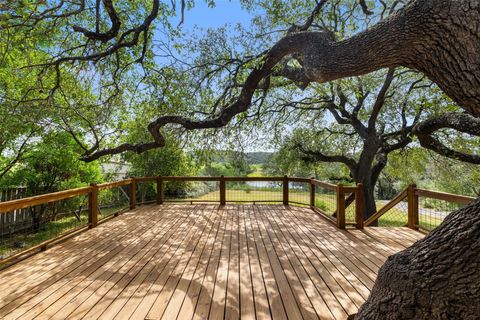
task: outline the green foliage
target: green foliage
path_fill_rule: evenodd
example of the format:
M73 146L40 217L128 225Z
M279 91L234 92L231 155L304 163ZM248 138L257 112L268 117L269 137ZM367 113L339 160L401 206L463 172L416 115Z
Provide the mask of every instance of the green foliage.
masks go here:
M101 171L98 162L87 163L83 162L78 159L79 147L72 137L65 133L52 132L45 134L41 141L38 142L25 154L24 158L10 174L4 179L3 184L13 186L26 186L28 195L35 195L88 185L89 183L101 181Z
M190 156L185 153L179 146L171 141L164 148L151 150L140 154L129 154L125 155L126 160L130 163L129 175L137 177L152 176L196 176L197 170L193 161ZM188 184L176 182L168 182L165 187L165 194L186 194L188 188ZM138 194L151 199L156 191L156 186L151 185L141 185Z
M321 210L326 211L328 210L328 207L324 200L319 199L315 199L315 207L321 209Z

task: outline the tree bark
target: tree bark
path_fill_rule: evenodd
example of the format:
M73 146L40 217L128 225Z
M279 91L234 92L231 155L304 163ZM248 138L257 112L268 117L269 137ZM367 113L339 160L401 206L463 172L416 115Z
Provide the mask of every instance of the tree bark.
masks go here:
M335 41L328 32L304 32L292 33L279 40L264 56L260 65L252 70L243 84L241 92L236 99L221 108L219 113L207 119L192 119L180 116L163 116L150 123L148 127L154 141L136 144L125 144L112 148L89 150L82 159L86 161L92 161L106 155L111 155L129 151L140 153L155 148L164 146L165 142L161 130L167 124L177 124L188 130L222 127L229 123L234 116L247 110L250 106L253 95L264 79L270 77L274 68L287 56L295 57L301 64L302 68L293 74L301 74L302 87L311 82L322 83L346 77L361 75L384 68L403 66L421 71L437 84L444 92L473 116L480 117L480 0L415 0L409 2L403 9L363 32L343 41ZM288 73L280 76L289 77Z
M375 184L371 184L371 182L367 181L363 182L359 182L363 184L363 190L364 212L364 218L365 220L369 218L371 216L377 211L374 192L375 186Z
M388 258L387 262L381 267L370 297L360 309L355 319L380 319L384 320L411 319L479 319L480 313L480 198L469 205L450 214L441 225L424 238L409 248Z

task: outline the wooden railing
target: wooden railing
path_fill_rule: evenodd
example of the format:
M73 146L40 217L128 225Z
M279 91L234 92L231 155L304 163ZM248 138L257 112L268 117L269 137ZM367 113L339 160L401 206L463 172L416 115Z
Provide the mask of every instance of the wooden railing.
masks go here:
M130 190L130 208L135 208L135 178L122 181L98 184L92 184L89 186L41 195L4 202L0 202L0 214L8 213L16 210L49 204L81 196L88 196L88 222L84 223L77 227L69 229L62 233L3 259L0 256L0 266L6 265L19 258L34 252L46 250L49 246L90 228L96 227L100 222L104 222L118 215L120 211L116 212L105 218L99 221L99 206L98 198L100 190L106 190L118 187L128 186Z
M378 222L383 217L395 211L397 215L404 213L405 226L415 230L427 232L439 225L443 220L447 214L466 205L476 198L460 195L429 190L421 189L417 188L414 183L403 190L374 214L364 222L364 226L368 226ZM402 203L406 203L407 210L396 209Z
M152 201L161 204L171 201L192 203L197 202L216 202L222 205L229 203L281 203L285 205L297 205L309 207L315 212L323 216L340 228L349 226L363 227L362 202L359 190L362 186L346 186L329 184L313 179L304 178L284 177L185 177L159 176L151 177L133 178L121 181L98 184L92 183L90 186L20 199L0 203L0 214L6 213L21 209L50 204L65 200L83 196L88 198L88 205L86 209L88 216L88 221L80 223L77 227L66 230L46 240L6 257L0 256L0 264L5 264L36 251L46 250L49 246L54 244L89 228L94 228L100 223L118 215L121 211L115 212L105 218L101 219L100 212L99 194L103 191L115 188L128 188L128 192L121 191L128 195L129 209L134 209L137 205L137 190L140 184L151 183L155 185L156 198ZM212 199L170 199L166 197L165 186L168 182L205 182L215 183L218 190L213 191ZM243 183L257 183L255 182L270 183L275 187L257 188L250 190L235 189ZM351 210L354 205L355 219L346 219L346 209ZM250 194L250 199L238 198L239 194ZM143 200L138 204L144 204Z
M351 186L345 186L326 183L313 178L281 177L227 177L223 176L213 177L190 177L165 176L161 177L152 177L136 178L137 183L145 183L147 182L156 183L157 195L156 203L161 204L172 201L193 203L198 202L216 202L222 205L229 203L241 203L245 202L254 203L282 203L285 205L293 204L298 205L309 206L312 210L328 219L331 222L343 229L347 226L354 226L359 229L363 228L363 205L361 189L363 185ZM193 198L189 197L172 200L166 200L164 182L216 182L218 197L214 198ZM269 182L277 185L281 192L281 197L277 197L260 199L251 199L247 200L233 197L229 198L228 191L233 191L226 185L229 183L237 183L241 182ZM326 190L332 193L333 203L328 203L324 206L318 205L319 201L316 190L321 189ZM308 193L303 197L299 198L295 188L290 186L290 183L303 184ZM346 210L350 207L353 211L353 218L347 221L346 216Z
M88 198L88 207L84 210L88 215L88 220L53 237L5 258L0 255L0 265L12 261L26 254L45 249L51 245L86 229L92 228L124 211L146 203L154 202L162 204L170 201L192 203L218 203L223 206L229 203L280 203L287 206L291 204L308 207L339 228L353 227L360 229L380 221L393 212L399 204L407 204L408 210L398 211L404 221L403 225L416 229L428 230L439 224L448 210L439 211L437 203L427 203L433 199L460 206L467 204L475 198L421 189L413 185L405 189L364 222L363 208L362 185L350 186L336 185L319 181L313 178L277 177L184 177L160 176L153 177L133 178L121 181L90 185L90 186L4 202L0 202L0 214L83 196ZM186 196L174 199L169 197L166 183L210 183L214 186L203 194L194 198ZM127 199L126 210L115 206L109 215L100 215L101 204L99 202L99 194L114 188L120 189ZM154 191L154 200L146 201L140 199L137 204L138 190L142 190L143 184L153 184L150 189ZM268 187L250 187L246 184L269 183Z

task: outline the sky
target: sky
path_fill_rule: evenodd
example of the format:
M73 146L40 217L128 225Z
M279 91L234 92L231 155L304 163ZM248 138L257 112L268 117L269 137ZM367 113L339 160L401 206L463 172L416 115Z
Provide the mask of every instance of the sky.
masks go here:
M215 0L215 7L208 7L204 0L197 0L193 9L185 11L185 17L183 25L180 27L186 32L197 32L199 31L194 29L199 27L205 30L209 28L216 28L224 26L226 24L230 24L234 25L239 23L245 26L250 25L250 21L254 17L254 13L251 13L242 8L239 1ZM266 145L265 142L253 141L247 137L240 137L241 143L244 146L241 149L247 152L261 151L270 152L274 151L271 145ZM180 21L180 16L176 16L173 21L174 25Z
M236 23L249 24L250 20L253 16L241 7L239 1L216 0L216 6L210 9L204 1L196 1L194 9L185 12L185 21L182 28L186 30L191 30L195 25L206 29L211 27L213 28L222 26L227 23L236 24ZM181 20L178 16L177 20Z

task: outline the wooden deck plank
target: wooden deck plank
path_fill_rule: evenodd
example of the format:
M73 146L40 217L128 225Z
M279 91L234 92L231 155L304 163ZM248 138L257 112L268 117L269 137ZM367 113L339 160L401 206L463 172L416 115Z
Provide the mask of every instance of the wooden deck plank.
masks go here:
M95 257L94 252L103 251L106 246L111 241L134 232L136 227L140 227L144 222L136 220L134 214L124 215L122 220L118 219L113 221L111 226L102 225L97 228L79 235L70 241L64 242L59 245L68 248L70 244L69 251L56 251L56 246L49 250L49 254L38 254L11 267L2 272L2 276L7 277L14 277L12 283L2 283L1 290L6 295L10 295L18 297L22 292L30 291L38 284L43 282L52 277L57 278L61 276L65 276L67 272ZM89 242L87 234L99 240L94 243ZM10 301L7 299L3 299L0 308L1 308ZM62 264L58 264L58 259L62 259ZM74 255L70 254L73 252L77 253ZM149 211L145 211L146 216ZM165 214L169 214L168 210Z
M248 206L246 212L248 221L247 226L250 232L250 237L252 237L252 242L255 246L258 256L260 269L262 272L263 279L267 295L267 299L270 309L271 314L273 319L287 319L286 311L280 295L278 284L274 275L272 266L269 261L266 251L261 238L255 228L255 221L252 217L254 213L253 207ZM260 301L263 305L266 301Z
M251 269L249 253L245 223L244 207L243 205L238 209L239 249L239 277L240 285L239 283L240 299L240 311L241 319L246 319L248 320L255 319L255 312L254 293L253 289ZM270 315L264 314L265 318L266 318Z
M79 277L77 284L70 283L50 296L32 309L35 313L25 314L21 317L27 319L34 315L46 307L48 308L38 315L47 318L53 317L61 311L62 314L69 314L75 310L76 316L83 310L88 311L95 302L95 297L101 296L101 292L105 292L123 278L123 275L135 273L136 270L149 260L149 255L154 253L153 249L157 247L160 248L163 244L164 234L170 230L170 226L175 226L175 220L171 224L167 223L164 224L158 223L150 230L142 234L144 241L139 243L118 255L107 263L98 268L84 280Z
M221 248L226 244L227 233L228 215L222 228L221 231L222 234L221 239L214 248L211 259L206 270L205 276L203 278L198 298L196 302L192 319L207 319L212 301L212 300L216 277L218 272L221 253ZM220 208L219 212L220 211L226 212L225 208Z
M282 269L285 274L287 281L293 295L285 298L284 301L293 297L296 302L303 319L318 319L318 316L308 296L304 287L305 281L302 284L303 276L306 274L299 274L301 271L301 267L298 263L296 266L298 270L292 265L292 261L288 257L289 250L286 251L283 245L272 231L269 224L267 225L266 221L270 221L265 216L265 212L269 211L269 206L257 206L255 212L256 219L262 236L266 245L266 249L275 253Z
M280 296L288 319L302 319L301 305L298 304L297 298L294 294L288 279L293 277L292 273L285 274L285 270L282 266L280 260L275 251L271 242L265 233L265 229L260 226L258 215L257 207L255 206L251 217L254 222L253 225L253 233L256 234L257 240L260 244L262 254L265 256L271 268L274 279L278 286Z
M364 230L339 230L307 208L278 205L187 205L169 204L142 207L118 217L0 272L0 319L208 319L345 319L347 315L355 312L368 296L379 268L389 255L395 253L423 237L421 233L405 228L385 228L369 227Z
M203 246L200 251L196 251L193 258L191 258L182 276L169 301L165 306L165 310L162 319L172 319L177 318L186 297L188 297L187 293L197 270L201 271L202 266L207 266L208 258L215 243L215 241L219 233L219 230L225 217L225 211L222 211L222 214L217 216L218 218L215 222L215 224L211 230L209 236L202 242Z
M120 234L119 238L109 239L104 242L104 246L97 253L87 261L80 260L79 263L64 269L65 272L58 273L52 277L33 288L29 288L20 295L8 295L3 301L9 298L15 297L14 301L5 306L0 309L0 317L7 318L7 314L14 310L14 315L27 311L29 307L43 300L44 296L48 296L71 281L75 281L79 282L91 273L95 271L97 267L106 263L112 259L115 259L118 254L133 244L139 241L139 237L134 237L128 238L128 235L140 231L143 233L153 227L152 224L145 223L138 228L126 234ZM56 264L62 265L63 261L60 257ZM126 239L124 245L117 240ZM19 307L26 303L28 304L24 307Z
M303 288L307 297L310 302L306 307L310 313L308 318L318 318L318 314L324 314L324 319L333 319L331 312L319 293L315 285L311 280L307 272L305 267L299 260L286 239L280 234L275 231L276 226L272 225L273 220L268 219L272 217L265 215L271 213L272 210L260 210L260 212L265 213L263 222L275 248L279 248L283 249L278 254L283 264L286 264L284 256L286 257L291 266L292 270L296 275L300 284Z
M306 234L310 234L314 237L309 239L327 256L329 260L336 264L342 264L366 286L372 288L375 277L375 273L362 262L365 258L363 255L355 255L355 253L349 251L347 246L342 242L336 241L328 230L333 226L325 226L325 221L321 221L319 225L310 221L310 217L304 217L294 210L291 212L284 211L287 217L295 218L300 220L299 224L300 228L306 232ZM315 229L322 226L327 230L321 235L311 232ZM336 231L335 236L339 233L343 231ZM332 232L335 232L333 228Z
M227 286L230 254L230 250L233 228L233 216L227 208L227 224L225 234L225 240L221 248L221 253L215 283L213 290L213 294L208 315L208 319L223 319L225 314L227 291ZM207 312L199 308L199 314L204 314Z
M248 214L249 206L241 206L242 227L243 226L245 230L246 243L248 250L248 256L253 294L253 299L255 311L255 315L257 319L271 319L272 315L270 309L269 300L267 295L267 291L262 269L260 264L260 260L253 236L251 232L251 223Z
M320 295L327 301L331 309L335 308L340 310L331 310L338 317L344 318L345 312L349 313L353 313L364 301L354 288L343 276L329 260L321 252L317 251L318 257L313 249L314 243L304 243L309 240L300 234L301 230L299 226L278 217L282 215L278 210L272 209L270 214L274 214L271 218L274 223L271 229L280 234L284 240L283 242L288 243L291 249L287 251L292 253L305 269L309 277L318 289L323 288Z
M232 229L230 250L229 267L227 282L227 293L225 311L225 319L240 319L240 284L239 263L239 219L238 210L229 210L229 214L232 215Z
M201 224L195 228L195 224L204 221L204 219L200 219L194 216L192 220L193 224L188 227L189 234L184 236L178 247L171 254L170 259L163 270L153 282L148 291L136 308L135 312L132 314L131 318L136 319L140 319L147 318L148 313L158 296L162 291L171 274L179 263L185 263L184 253L189 249L193 241L197 240L199 239L194 239L195 232L201 227ZM207 217L216 211L211 210L210 212L206 212ZM185 242L185 246L181 244Z
M167 230L154 237L158 239L154 247L146 253L142 261L127 271L126 268L119 272L123 277L110 278L105 282L98 281L96 285L92 285L90 289L84 292L87 299L79 304L74 302L68 306L68 311L72 312L70 315L78 318L86 314L91 311L92 307L98 305L97 301L105 301L99 305L106 304L111 300L112 302L99 317L111 319L122 306L128 301L128 299L138 287L146 276L150 273L154 264L151 262L162 258L172 246L185 232L185 230L188 226L188 215L178 213L174 224ZM126 288L121 285L131 281ZM117 293L121 290L121 296ZM117 298L112 298L117 294ZM98 312L100 314L102 310Z
M226 210L219 210L221 217L221 222L219 226L215 240L212 244L209 252L202 256L200 263L196 270L192 280L189 284L186 294L178 314L177 319L181 320L192 319L204 282L209 270L213 270L216 266L218 254L215 249L219 244L223 243L225 225L227 221Z
M165 313L167 307L172 297L173 297L172 292L175 293L177 286L184 275L185 271L189 272L189 265L191 270L193 273L193 268L196 267L197 262L210 235L211 235L212 231L215 232L214 227L219 219L219 215L213 215L210 220L205 223L203 227L202 233L197 235L197 239L190 243L190 247L185 251L183 256L181 259L182 263L177 264L177 266L171 274L165 285L152 306L147 316L150 319L160 319L165 314L165 318L170 319L177 317L171 311Z
M50 249L51 255L35 255L26 260L20 261L2 272L4 276L10 276L14 274L19 278L12 284L19 285L23 283L31 283L33 279L41 275L40 271L45 272L51 270L46 266L54 267L59 265L55 264L51 264L51 262L55 262L58 257L62 256L73 260L77 258L68 254L72 249L92 249L92 246L87 246L88 242L83 241L93 236L100 240L106 239L116 232L112 229L123 228L123 229L132 227L126 224L129 221L134 221L135 217L134 213L139 209L130 212L124 216L124 219L118 219L114 220L107 226L100 224L97 228L93 229L88 233L80 233L69 243L62 242ZM4 290L10 288L11 284L1 283L0 286L0 290ZM160 212L157 214L168 214L169 210L168 211ZM146 206L143 210L147 210ZM28 264L28 268L24 267ZM67 264L69 261L65 261Z

